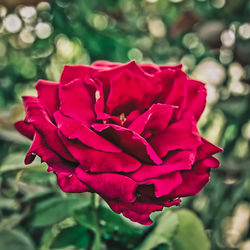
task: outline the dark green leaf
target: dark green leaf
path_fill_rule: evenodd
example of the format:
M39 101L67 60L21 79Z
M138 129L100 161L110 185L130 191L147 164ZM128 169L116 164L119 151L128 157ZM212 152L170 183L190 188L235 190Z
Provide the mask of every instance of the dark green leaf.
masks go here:
M70 227L65 229L61 231L54 241L52 247L55 248L60 248L70 246L74 246L78 248L76 249L82 248L86 249L90 243L90 237L89 233L87 229L81 226L73 226L75 227Z
M30 225L34 227L39 227L51 225L60 221L68 217L72 216L74 210L78 209L81 207L86 205L86 200L79 198L64 198L58 197L60 198L52 198L38 204L36 206L34 210L33 214L31 218Z

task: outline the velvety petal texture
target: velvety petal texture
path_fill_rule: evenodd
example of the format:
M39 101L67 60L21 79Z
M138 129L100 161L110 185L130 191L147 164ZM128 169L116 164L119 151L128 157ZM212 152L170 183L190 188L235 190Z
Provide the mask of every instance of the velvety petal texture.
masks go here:
M103 61L96 61L91 66L79 65L65 66L60 79L59 83L41 80L36 84L37 97L25 96L23 100L26 112L25 119L15 123L16 129L23 135L30 139L32 143L25 159L25 164L30 164L37 155L48 165L48 170L56 174L58 184L63 191L76 193L85 192L96 192L103 198L114 212L122 214L131 220L146 225L151 224L150 214L155 211L159 211L166 207L180 205L181 197L196 195L209 182L210 170L219 166L219 162L213 155L223 150L201 137L197 128L197 123L206 105L206 89L203 83L189 78L181 69L181 65L173 66L146 64L139 65L132 61L126 64Z

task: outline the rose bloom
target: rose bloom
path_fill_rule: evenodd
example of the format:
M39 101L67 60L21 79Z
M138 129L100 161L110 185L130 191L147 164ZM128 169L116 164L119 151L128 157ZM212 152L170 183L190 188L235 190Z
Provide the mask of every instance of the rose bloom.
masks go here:
M210 169L220 166L218 160L211 156L222 150L201 137L197 129L197 123L206 103L206 90L203 83L188 78L179 66L137 65L134 60L126 64L98 61L89 66L65 66L60 79L59 83L39 80L36 86L38 97L24 96L23 100L27 114L23 121L18 121L15 125L19 132L33 141L25 159L25 164L30 164L37 155L48 164L48 171L53 171L57 176L58 184L64 192L94 192L99 194L107 203L114 212L121 213L131 220L146 225L152 224L150 217L151 212L175 205L179 205L181 201L180 197L195 195L208 183Z

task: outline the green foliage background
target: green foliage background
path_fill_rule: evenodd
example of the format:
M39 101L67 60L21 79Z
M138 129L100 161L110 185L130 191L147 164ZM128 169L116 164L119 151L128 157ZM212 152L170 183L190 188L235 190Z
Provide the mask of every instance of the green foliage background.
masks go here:
M186 209L168 209L161 215L154 215L156 223L150 227L142 227L126 220L110 211L103 204L100 211L103 249L193 249L210 249L206 233L211 241L211 249L249 249L250 187L250 156L249 152L250 124L250 1L244 0L110 0L103 1L93 0L56 0L49 3L33 0L12 1L0 0L0 250L9 244L8 249L88 249L92 244L95 233L95 216L88 207L89 196L85 194L66 194L60 191L56 184L55 176L46 172L46 166L38 161L27 167L23 165L24 155L29 146L29 141L20 136L13 128L13 122L24 117L20 96L34 94L34 85L39 78L57 81L64 64L88 64L96 60L106 60L124 62L134 59L138 62L154 62L160 64L183 64L186 72L191 76L202 80L207 83L208 95L208 106L199 124L200 132L209 140L224 148L225 152L219 156L222 166L211 173L211 181L200 194L183 200L182 207L190 209L204 222L205 232L199 219ZM7 22L7 17L11 14L15 14L19 21ZM23 10L25 6L35 6L32 10Z

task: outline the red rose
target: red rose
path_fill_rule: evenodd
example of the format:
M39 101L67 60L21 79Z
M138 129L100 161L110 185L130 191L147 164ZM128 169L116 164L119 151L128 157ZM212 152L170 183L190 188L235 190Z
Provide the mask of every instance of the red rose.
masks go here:
M20 121L15 124L18 131L33 140L25 159L26 164L31 163L37 155L49 165L48 170L54 172L57 176L58 184L64 192L96 192L106 201L113 211L120 213L132 220L145 225L152 224L149 216L151 212L159 210L166 206L179 205L181 197L195 195L209 182L209 170L219 166L219 162L212 155L222 150L207 141L199 135L196 124L205 106L206 100L206 92L204 84L188 78L179 66L137 65L134 61L124 64L100 61L88 66L65 66L59 83L40 80L36 86L38 97L27 96L22 98L26 109L26 117L24 121Z

